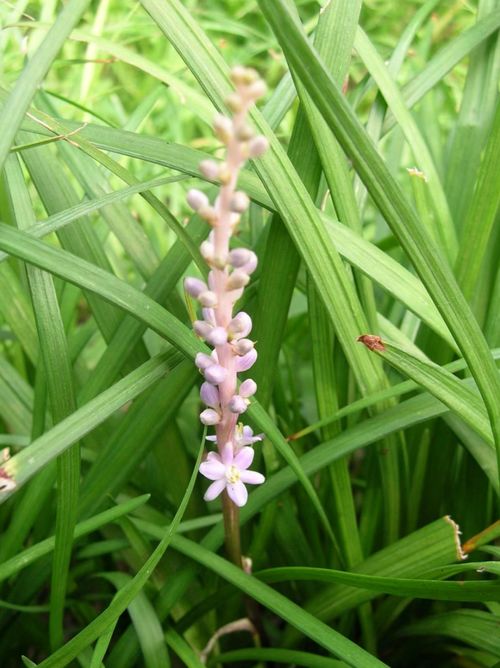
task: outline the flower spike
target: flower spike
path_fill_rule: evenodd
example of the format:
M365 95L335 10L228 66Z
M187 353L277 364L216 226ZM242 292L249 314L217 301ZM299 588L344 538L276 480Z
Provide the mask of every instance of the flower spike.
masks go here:
M241 507L247 502L248 494L244 484L262 484L265 476L248 469L254 459L253 443L262 440L262 435L254 436L251 428L238 423L238 416L245 412L258 387L252 379L243 380L238 390L237 373L251 368L258 356L253 341L247 338L252 328L252 319L244 312L233 314L234 303L240 298L257 265L257 257L253 251L243 248L230 249L230 241L240 220L250 203L248 194L236 188L239 172L247 158L255 158L263 154L269 145L264 136L256 136L246 121L247 113L256 100L265 94L266 86L254 69L242 67L234 67L231 77L236 89L226 101L234 117L218 114L213 121L214 133L227 149L225 162L219 164L212 160L203 160L199 166L200 172L207 180L220 182L220 193L212 204L204 193L195 189L188 191L187 202L212 228L207 240L202 243L200 249L202 256L210 268L208 284L197 278L186 278L184 285L187 293L199 302L204 319L196 320L193 325L196 334L214 348L211 356L200 353L196 358L196 364L205 378L199 394L206 407L200 414L202 424L215 427L216 434L206 438L217 445L218 452L209 452L207 458L200 466L200 473L212 481L205 495L205 500L213 500L225 490L234 504Z

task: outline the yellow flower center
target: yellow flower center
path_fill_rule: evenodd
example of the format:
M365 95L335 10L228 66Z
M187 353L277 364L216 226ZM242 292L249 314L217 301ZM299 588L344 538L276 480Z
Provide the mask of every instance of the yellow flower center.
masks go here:
M232 465L226 469L226 478L229 483L233 484L239 481L240 479L240 472L236 466Z

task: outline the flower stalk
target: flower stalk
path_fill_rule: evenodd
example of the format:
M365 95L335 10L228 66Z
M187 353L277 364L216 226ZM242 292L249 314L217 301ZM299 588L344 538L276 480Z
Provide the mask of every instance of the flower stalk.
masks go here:
M236 66L231 75L236 91L229 96L227 103L233 114L232 118L221 115L215 117L213 125L215 134L226 147L226 159L221 165L209 159L200 162L200 172L209 179L220 181L220 191L213 204L200 190L190 190L187 195L187 202L212 228L207 240L201 244L200 252L210 268L207 283L197 278L185 278L185 291L200 303L202 319L194 321L193 327L197 335L213 348L211 355L197 354L196 364L205 378L199 394L206 407L200 414L201 423L215 427L215 434L206 438L217 445L217 451L211 451L200 467L200 473L212 481L205 494L205 500L210 501L222 494L227 548L232 560L241 567L238 509L247 502L248 494L245 484L256 485L264 482L264 475L249 469L254 457L253 443L263 439L240 421L257 389L256 383L249 378L238 386L237 374L251 368L257 357L254 343L249 337L252 327L251 317L245 312L234 313L234 305L239 300L257 265L257 258L254 252L245 248L231 248L231 241L242 215L249 206L249 197L242 191L236 190L239 172L247 159L259 157L267 149L267 140L262 136L255 136L246 119L250 108L265 92L265 85L254 70Z

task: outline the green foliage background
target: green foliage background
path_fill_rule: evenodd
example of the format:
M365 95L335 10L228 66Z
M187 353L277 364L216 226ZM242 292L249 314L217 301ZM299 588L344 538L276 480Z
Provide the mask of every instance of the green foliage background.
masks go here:
M307 0L178 0L31 2L20 0L1 4L0 119L0 446L11 449L0 470L0 664L101 668L202 666L203 649L218 630L254 612L260 639L242 623L216 641L207 658L210 666L494 666L499 664L498 510L500 434L500 291L498 206L500 195L500 112L498 97L500 7L497 0L451 1L336 0L323 5ZM259 358L253 374L260 388L247 421L267 436L256 456L268 482L253 492L241 515L243 550L252 560L251 575L226 560L220 507L202 502L205 483L196 473L204 448L199 422L198 375L191 359L204 347L191 331L192 307L182 291L182 276L205 271L197 248L209 231L185 206L185 192L194 185L214 194L214 186L201 180L197 165L204 156L223 157L210 125L230 89L228 69L237 63L257 68L270 90L252 122L270 139L271 151L244 171L240 183L253 200L237 242L255 248L261 263L240 307L252 314ZM366 333L383 337L384 350L370 350L356 339Z

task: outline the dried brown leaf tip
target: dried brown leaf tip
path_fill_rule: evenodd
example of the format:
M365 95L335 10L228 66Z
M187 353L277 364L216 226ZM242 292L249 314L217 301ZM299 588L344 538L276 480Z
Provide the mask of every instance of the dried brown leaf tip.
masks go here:
M358 336L357 341L362 343L369 349L373 351L385 351L386 349L383 342L380 336L368 334Z

